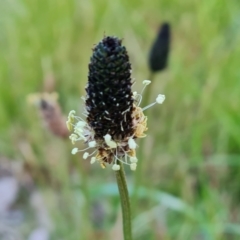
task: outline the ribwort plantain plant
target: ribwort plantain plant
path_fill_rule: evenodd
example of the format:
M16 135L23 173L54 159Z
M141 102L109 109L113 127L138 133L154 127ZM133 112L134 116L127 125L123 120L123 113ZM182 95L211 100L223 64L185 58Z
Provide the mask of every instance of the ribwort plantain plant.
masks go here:
M70 111L66 124L69 130L73 132L69 137L74 145L77 141L82 141L86 144L86 148L80 149L76 147L72 149L72 155L83 151L83 159L90 158L90 164L98 162L103 169L109 164L116 173L116 177L119 191L122 208L123 222L124 240L132 240L131 221L131 213L130 204L126 180L124 172L124 165L129 166L132 171L136 170L138 161L136 153L137 144L136 139L145 137L147 129L147 118L144 114L144 110L156 104L162 104L166 97L161 94L158 95L155 102L143 108L140 107L142 99L142 94L146 86L150 84L151 80L144 80L142 93L132 92L131 66L126 48L122 45L122 41L116 37L106 36L93 49L93 53L90 59L89 67L88 82L86 88L86 95L83 99L85 106L83 114L84 118L77 116L74 110Z

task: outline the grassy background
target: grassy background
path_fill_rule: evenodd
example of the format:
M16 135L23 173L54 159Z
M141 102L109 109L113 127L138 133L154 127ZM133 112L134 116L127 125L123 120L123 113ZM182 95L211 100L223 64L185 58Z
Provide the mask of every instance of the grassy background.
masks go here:
M143 140L145 157L142 170L137 179L134 172L127 172L129 185L134 187L134 179L142 183L138 196L132 204L134 208L134 229L135 239L172 239L176 240L197 239L240 239L240 214L239 210L240 178L240 113L239 109L240 79L239 57L240 53L240 2L236 0L229 1L219 0L200 1L186 0L182 1L170 0L131 1L55 0L10 0L0 1L0 155L24 162L29 162L38 168L45 167L57 184L50 183L37 173L32 175L44 195L53 223L51 239L112 239L111 233L116 232L114 239L121 235L116 231L119 203L113 171L109 168L103 171L96 165L92 166L78 158L73 158L70 153L71 146L68 140L59 139L43 128L35 110L27 105L26 96L33 92L43 91L44 81L49 73L53 74L56 80L56 90L60 96L60 103L65 114L74 109L80 109L80 97L85 94L84 89L87 79L87 68L93 44L98 42L104 35L115 35L124 39L124 43L129 52L133 70L133 76L137 82L135 89L140 91L142 79L148 79L147 55L160 23L167 21L171 24L172 32L171 54L168 69L155 77L152 99L159 93L166 94L166 102L161 106L148 110L149 126L148 138ZM100 208L101 215L95 215Z

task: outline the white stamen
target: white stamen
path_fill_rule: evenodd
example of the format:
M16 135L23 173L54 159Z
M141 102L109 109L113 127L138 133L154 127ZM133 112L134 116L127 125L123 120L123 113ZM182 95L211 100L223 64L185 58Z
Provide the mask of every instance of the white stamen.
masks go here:
M130 168L133 172L134 170L135 172L137 165L136 163L132 163L131 165L130 163Z
M135 90L133 93L134 100L136 98L137 94L137 92Z
M90 156L94 155L97 151L96 149L95 151L88 155Z
M133 140L135 139L130 138L128 141L129 148L131 149L135 149L137 145L135 141Z
M152 82L149 80L144 80L143 82L144 86L141 92L142 95L144 91L147 85L148 85Z
M78 151L78 148L73 148L71 152L74 156Z
M76 136L76 140L81 140L82 138L85 142L86 139L84 135L83 134L84 131L80 128L74 128L74 132L75 133L71 134ZM78 136L77 135L79 135L79 139Z
M86 151L83 155L83 159L87 159L89 155L88 151L87 153Z
M120 170L120 165L116 164L113 164L112 168L115 172L116 171Z
M82 117L76 116L75 115L76 120L85 122L84 119L80 118Z
M96 141L90 141L88 144L89 147L92 148L96 146Z
M149 108L156 104L156 102L155 102L153 103L152 103L143 108L142 107L142 111L144 111Z
M159 94L157 98L156 97L156 101L158 104L162 104L163 103L165 99L165 95Z
M152 82L149 80L143 80L143 82L142 83L147 86L148 85Z
M95 163L96 159L96 157L92 157L90 162L91 164Z
M115 160L115 164L117 160L120 162L124 163L122 164L130 165L128 162L124 161L123 160L118 158L117 155L117 148L116 151L116 156L114 153Z
M136 98L136 102L138 102L137 105L138 107L141 103L142 99L142 95L141 94L137 94Z

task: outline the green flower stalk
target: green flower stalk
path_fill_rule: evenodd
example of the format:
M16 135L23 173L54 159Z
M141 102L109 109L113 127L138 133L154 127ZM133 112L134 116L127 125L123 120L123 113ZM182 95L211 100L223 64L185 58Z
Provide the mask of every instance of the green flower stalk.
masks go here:
M115 37L106 37L93 48L93 54L90 59L88 81L86 88L86 97L83 99L85 103L85 110L83 114L86 116L86 120L76 116L73 110L69 113L67 124L69 130L73 132L70 137L73 144L78 141L84 141L87 146L83 151L76 148L72 149L72 154L79 152L84 152L83 156L84 160L91 156L91 164L97 161L104 169L107 163L112 165L112 169L116 171L121 170L118 161L130 166L130 170L136 170L137 164L136 149L137 145L135 140L146 136L145 132L147 129L147 117L142 112L147 108L157 103L161 104L166 99L164 95L159 94L155 102L144 108L140 107L142 95L132 91L131 66L126 48L122 44L122 40ZM152 81L144 80L144 88Z

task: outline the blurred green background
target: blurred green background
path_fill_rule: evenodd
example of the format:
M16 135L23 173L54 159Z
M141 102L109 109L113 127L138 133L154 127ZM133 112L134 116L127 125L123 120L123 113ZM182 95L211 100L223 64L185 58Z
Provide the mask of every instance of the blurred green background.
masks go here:
M59 101L63 114L67 115L70 110L75 109L80 114L82 107L81 96L86 94L84 88L87 81L88 65L93 45L102 39L104 35L114 35L124 39L123 43L128 50L136 83L133 90L141 91L141 82L149 76L147 61L148 53L157 33L160 23L167 21L171 26L172 35L171 48L168 68L155 76L151 95L153 100L158 93L166 94L166 100L163 105L154 107L147 111L149 129L147 138L141 140L144 154L140 170L135 172L127 171L128 183L132 196L134 239L200 240L240 239L240 114L239 107L240 85L240 1L210 0L186 0L182 1L170 0L95 1L91 0L9 0L0 2L0 157L22 164L22 177L17 177L20 182L26 174L31 178L31 187L22 186L14 208L24 209L24 217L19 230L23 239L27 239L32 229L38 224L33 209L29 205L29 196L37 190L41 195L52 223L45 226L52 240L121 239L120 208L114 173L110 167L104 170L81 159L81 155L71 156L71 144L69 140L57 137L44 127L36 109L27 103L26 98L30 93L54 90L59 93ZM134 191L136 182L140 188L138 192Z

